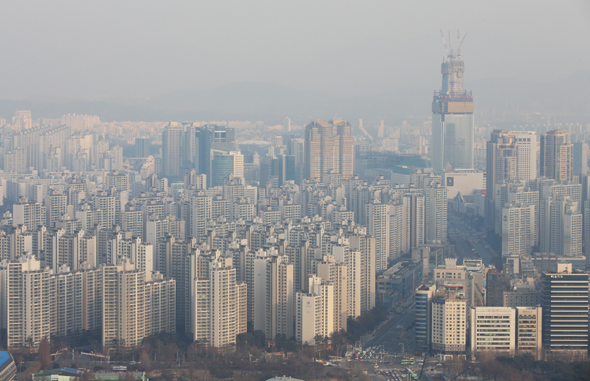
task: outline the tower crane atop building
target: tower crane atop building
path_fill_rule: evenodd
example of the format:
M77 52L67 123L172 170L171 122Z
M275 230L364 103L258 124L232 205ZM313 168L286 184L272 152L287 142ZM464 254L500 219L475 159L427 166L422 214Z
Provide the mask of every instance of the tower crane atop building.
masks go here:
M448 31L448 45L445 36L442 30L440 30L441 35L446 54L449 61L461 60L461 54L460 52L461 46L466 36L466 32L462 39L459 29L457 31L457 49L455 50L452 49L450 31Z

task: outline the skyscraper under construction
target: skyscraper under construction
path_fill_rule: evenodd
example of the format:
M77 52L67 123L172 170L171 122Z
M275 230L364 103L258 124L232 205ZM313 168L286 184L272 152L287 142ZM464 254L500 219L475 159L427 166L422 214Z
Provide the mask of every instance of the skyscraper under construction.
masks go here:
M472 93L464 90L464 63L461 59L460 48L460 42L456 51L447 46L445 41L445 47L447 51L447 58L442 64L442 91L435 92L432 107L433 114L432 125L432 165L435 170L444 170L450 167L454 169L460 168L465 169L473 168L474 128L473 110L474 111Z

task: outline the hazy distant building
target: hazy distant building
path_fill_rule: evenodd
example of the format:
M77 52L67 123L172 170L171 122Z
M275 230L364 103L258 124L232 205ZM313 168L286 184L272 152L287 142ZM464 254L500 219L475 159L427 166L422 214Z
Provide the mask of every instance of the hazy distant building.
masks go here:
M212 163L211 186L221 186L224 184L224 180L229 178L229 176L243 178L244 174L244 160L243 155L239 152L232 151L228 152L215 152Z
M330 121L315 121L307 125L305 131L304 160L305 160L304 171L304 177L308 179L322 179L322 175L331 171L340 174L342 179L348 179L353 175L354 163L353 140L351 136L351 126L349 122L339 119Z
M176 122L169 122L162 135L162 144L163 166L163 175L167 177L173 177L180 176L181 172L183 139L183 128L181 124Z
M474 122L473 113L474 109L472 93L464 90L464 63L461 59L460 53L450 52L447 60L441 64L442 82L442 89L435 93L432 105L433 116L432 123L432 138L431 142L432 152L432 165L435 170L446 170L449 166L455 169L468 169L473 168L474 160Z
M552 179L561 180L572 180L574 160L573 153L573 144L569 143L569 137L566 130L554 130L542 135L541 134L540 149L540 168L539 175Z
M573 143L573 175L586 175L588 171L588 154L589 148L587 143L582 142Z
M139 137L135 139L135 156L139 158L149 157L150 153L150 138L148 137Z

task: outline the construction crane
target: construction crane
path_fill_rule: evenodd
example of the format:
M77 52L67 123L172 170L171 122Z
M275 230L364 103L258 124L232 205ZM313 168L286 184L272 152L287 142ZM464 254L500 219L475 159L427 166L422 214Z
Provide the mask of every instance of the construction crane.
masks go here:
M459 29L458 31L457 29L457 42L458 40L457 55L459 61L461 58L461 51L460 51L463 41L464 41L467 34L466 32L461 40Z
M461 40L460 30L457 30L457 47L456 51L452 50L450 31L448 31L448 45L445 36L442 30L440 30L441 36L443 41L443 45L448 59L451 60L460 59L461 54L460 53L460 49L463 42L466 36L466 33Z

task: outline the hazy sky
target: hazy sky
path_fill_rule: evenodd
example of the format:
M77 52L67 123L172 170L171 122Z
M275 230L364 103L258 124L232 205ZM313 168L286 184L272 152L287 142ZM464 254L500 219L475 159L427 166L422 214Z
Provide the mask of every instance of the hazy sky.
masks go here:
M171 91L189 88L208 88L243 80L267 81L322 93L345 96L383 92L391 88L416 86L440 88L440 63L444 54L439 29L451 30L454 44L457 29L468 33L462 48L466 69L466 81L488 78L521 78L529 80L545 80L562 78L590 68L590 0L516 0L470 1L448 0L330 1L224 0L188 1L49 1L3 0L0 9L0 98L59 95L72 98L119 97L147 98Z

